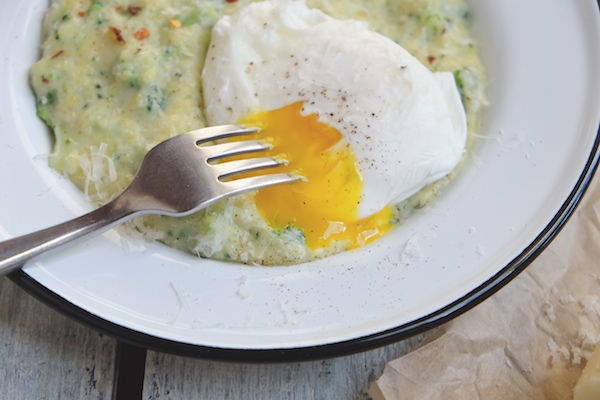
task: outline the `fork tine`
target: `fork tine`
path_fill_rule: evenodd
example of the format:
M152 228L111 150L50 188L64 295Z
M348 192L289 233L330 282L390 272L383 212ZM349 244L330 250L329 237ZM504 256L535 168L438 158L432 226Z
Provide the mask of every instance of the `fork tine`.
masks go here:
M219 180L222 180L230 177L233 175L245 172L278 166L284 163L269 157L261 157L259 158L254 158L227 162L219 164L211 165L217 172Z
M210 154L207 154L207 158L209 162L218 159L235 155L265 150L270 148L269 145L253 140L246 141L243 141L219 144L208 146L204 148L209 149Z
M226 187L228 193L237 194L247 191L255 190L274 185L292 183L300 179L300 177L285 173L277 173L239 179L221 183Z
M191 136L196 142L196 144L201 144L205 142L236 136L245 135L257 132L260 129L251 127L243 127L239 125L222 125L218 126L212 126L188 132L187 135Z

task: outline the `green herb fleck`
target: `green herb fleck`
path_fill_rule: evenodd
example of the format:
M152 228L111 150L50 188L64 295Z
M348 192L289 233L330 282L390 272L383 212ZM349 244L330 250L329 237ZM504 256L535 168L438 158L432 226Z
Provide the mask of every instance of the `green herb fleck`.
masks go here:
M39 118L45 122L48 126L52 128L53 127L53 123L51 121L49 114L48 108L45 106L38 103L37 107L37 111L36 113Z
M96 22L98 25L102 25L104 23L108 21L108 19L105 14L104 11L104 5L101 1L94 0L90 6L88 14L92 15L93 14L97 14L96 17Z
M456 85L460 95L463 102L464 104L465 89L465 85L463 80L461 76L461 70L455 70L453 74L455 79Z
M166 110L166 98L164 90L156 85L151 85L149 88L150 92L146 97L147 101L146 102L146 109L151 112L151 111L160 109L161 110Z
M46 104L51 105L55 103L57 99L57 93L54 89L53 91L48 92L41 100L42 103Z
M190 13L183 18L177 18L182 21L182 26L187 26L192 25L200 21L200 17L199 11L195 11Z

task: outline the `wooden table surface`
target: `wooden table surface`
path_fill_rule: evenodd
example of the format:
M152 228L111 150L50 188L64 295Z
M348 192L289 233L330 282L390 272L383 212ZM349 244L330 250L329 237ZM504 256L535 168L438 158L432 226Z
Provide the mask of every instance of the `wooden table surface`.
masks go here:
M158 399L303 399L369 399L364 391L372 381L380 376L386 363L418 346L427 334L367 352L327 360L296 363L270 364L239 364L188 358L132 347L80 324L61 314L35 299L6 277L0 277L0 400L57 399L101 399L130 400L138 398L151 400Z

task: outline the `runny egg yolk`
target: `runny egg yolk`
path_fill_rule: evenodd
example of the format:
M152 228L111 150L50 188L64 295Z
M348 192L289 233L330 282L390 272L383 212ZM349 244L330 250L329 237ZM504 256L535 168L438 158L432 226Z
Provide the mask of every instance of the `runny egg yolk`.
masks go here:
M362 180L357 167L357 158L349 145L342 141L342 134L337 130L317 120L317 115L302 116L302 102L297 102L276 110L260 112L242 119L237 123L258 127L261 131L253 135L253 139L261 140L272 144L273 149L268 151L268 156L281 157L289 162L280 169L300 175L305 178L290 185L274 186L259 190L254 197L259 211L271 227L280 231L290 226L301 229L304 233L307 247L313 250L328 247L335 241L344 241L349 248L355 248L370 242L386 233L391 228L394 215L391 207L387 206L379 212L364 219L359 219L359 206L362 190Z

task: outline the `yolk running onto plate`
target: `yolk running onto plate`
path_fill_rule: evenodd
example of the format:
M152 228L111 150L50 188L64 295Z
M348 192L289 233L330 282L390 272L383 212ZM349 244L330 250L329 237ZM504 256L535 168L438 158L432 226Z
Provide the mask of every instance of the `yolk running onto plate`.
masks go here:
M301 115L302 103L298 102L273 111L259 112L237 122L241 124L255 126L261 129L253 138L268 142L274 146L268 155L285 158L289 163L284 167L286 171L294 172L306 178L293 184L269 187L258 191L255 198L258 209L269 225L275 229L282 230L290 225L303 230L307 246L312 250L330 246L333 240L347 242L349 248L359 247L379 237L388 231L392 226L393 212L390 206L365 219L358 219L361 194L363 185L357 166L357 159L349 145L343 144L341 132L317 120L317 115Z

